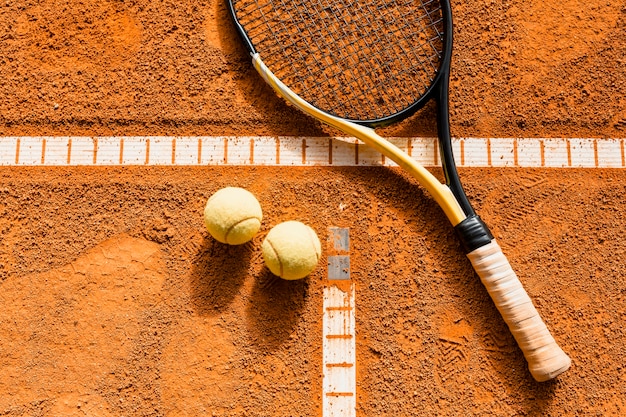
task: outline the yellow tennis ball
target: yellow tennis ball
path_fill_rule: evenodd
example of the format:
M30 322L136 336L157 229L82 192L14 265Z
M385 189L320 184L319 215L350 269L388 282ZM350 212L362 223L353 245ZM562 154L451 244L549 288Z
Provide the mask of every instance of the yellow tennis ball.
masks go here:
M234 187L227 187L217 191L208 199L204 211L204 220L206 228L213 237L220 242L232 245L239 245L248 242L254 237L261 227L262 215L262 210L260 204L254 195L250 192L242 188Z
M306 277L316 268L321 256L321 246L319 238L312 228L298 221L287 221L274 226L269 232L263 242L262 247L263 257L266 265L272 273L286 280L294 280Z

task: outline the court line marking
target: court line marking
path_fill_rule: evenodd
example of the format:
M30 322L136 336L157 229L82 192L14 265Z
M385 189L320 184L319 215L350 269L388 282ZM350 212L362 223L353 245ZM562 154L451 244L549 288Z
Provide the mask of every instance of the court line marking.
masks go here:
M41 136L0 136L0 166L98 166L118 165L181 166L189 165L214 166L397 166L394 162L354 138L271 136L69 136L63 137ZM587 168L626 168L625 138L468 138L453 138L452 145L458 167ZM389 140L424 166L440 166L441 162L436 138L422 137L390 138Z
M322 337L323 376L322 387L322 417L356 417L356 355L355 288L354 284L350 279L350 257L349 228L329 227L327 251L329 255L328 259L327 280L324 285L323 296Z

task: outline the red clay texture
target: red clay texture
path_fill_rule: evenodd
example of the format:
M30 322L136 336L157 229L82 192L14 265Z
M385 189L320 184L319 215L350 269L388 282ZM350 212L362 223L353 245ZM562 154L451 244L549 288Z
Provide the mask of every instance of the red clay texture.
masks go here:
M626 171L616 169L466 168L460 173L471 201L493 232L557 341L572 358L572 368L552 382L536 383L529 374L523 356L468 261L442 211L415 181L396 168L372 167L0 167L0 416L320 416L322 412L322 291L326 284L326 252L309 278L291 282L277 279L264 267L260 246L273 224L296 219L312 226L324 243L330 226L350 228L351 276L356 286L357 410L358 416L618 416L626 414L625 337ZM319 136L338 134L281 102L254 71L221 1L15 0L0 9L0 135L153 135L276 135ZM622 1L483 1L453 2L455 40L450 91L452 132L457 137L570 137L621 138L626 137L626 9ZM265 213L260 233L246 245L230 246L214 241L204 227L202 212L208 197L226 185L244 187L256 194ZM393 136L435 136L434 106L430 105L410 119L380 133Z

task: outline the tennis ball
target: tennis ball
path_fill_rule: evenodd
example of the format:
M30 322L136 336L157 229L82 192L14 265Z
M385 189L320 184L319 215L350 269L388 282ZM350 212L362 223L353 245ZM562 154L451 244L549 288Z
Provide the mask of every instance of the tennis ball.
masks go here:
M221 189L216 192L208 199L204 211L204 220L206 228L213 237L220 242L232 245L239 245L248 242L254 237L261 227L262 215L262 209L256 197L250 192L242 188L234 187L227 187Z
M275 226L270 230L263 242L262 247L263 257L266 265L272 273L286 280L294 280L306 277L314 270L318 263L321 255L321 245L318 237L312 228L298 221L286 221Z

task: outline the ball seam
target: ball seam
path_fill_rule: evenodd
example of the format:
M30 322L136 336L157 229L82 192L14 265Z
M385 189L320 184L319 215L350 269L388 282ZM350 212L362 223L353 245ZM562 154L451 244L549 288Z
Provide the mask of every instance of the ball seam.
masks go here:
M282 278L283 278L284 273L283 268L283 264L278 252L270 240L267 240L267 242L270 248L271 248L275 255L279 265L279 277Z
M242 223L251 219L256 219L260 221L258 217L254 216L250 216L250 217L245 218L230 226L226 232L225 231L224 238L225 242L228 242L228 237L232 230L237 226Z

